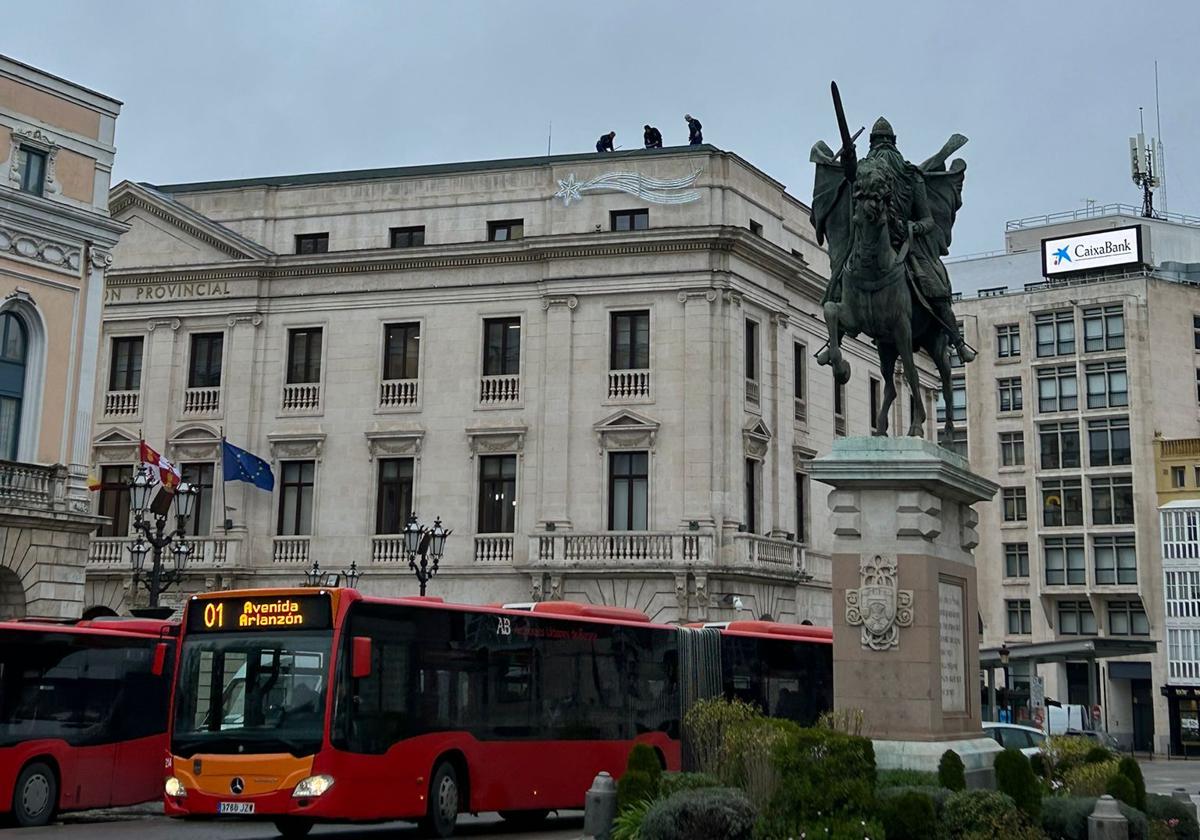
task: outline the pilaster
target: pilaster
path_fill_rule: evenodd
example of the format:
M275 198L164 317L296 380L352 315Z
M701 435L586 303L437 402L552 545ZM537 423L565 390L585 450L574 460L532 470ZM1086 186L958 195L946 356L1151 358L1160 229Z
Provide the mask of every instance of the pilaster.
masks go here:
M683 502L683 525L695 521L709 527L714 523L713 493L715 476L719 474L713 435L713 404L725 402L714 398L714 373L718 360L715 353L713 327L713 305L718 296L714 288L679 290L678 299L684 308L684 354L683 375L684 379L683 422L684 437L682 470Z
M568 497L571 392L573 361L573 314L578 305L577 296L543 298L542 306L546 313L542 391L540 513L538 525L543 528L548 525L570 529L571 525Z

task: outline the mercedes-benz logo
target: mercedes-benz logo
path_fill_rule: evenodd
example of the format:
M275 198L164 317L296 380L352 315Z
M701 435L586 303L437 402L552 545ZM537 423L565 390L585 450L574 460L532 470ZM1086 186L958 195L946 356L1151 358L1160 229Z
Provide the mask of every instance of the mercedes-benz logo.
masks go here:
M240 795L244 790L245 785L244 780L240 777L234 777L230 783L230 789L233 794Z

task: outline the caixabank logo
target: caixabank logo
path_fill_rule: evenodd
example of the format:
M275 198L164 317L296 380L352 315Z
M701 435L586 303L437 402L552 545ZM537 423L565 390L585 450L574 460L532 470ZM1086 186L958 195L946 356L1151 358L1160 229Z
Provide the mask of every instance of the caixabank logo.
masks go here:
M1042 240L1043 274L1047 277L1108 267L1141 263L1141 225L1109 230L1088 232L1075 235Z

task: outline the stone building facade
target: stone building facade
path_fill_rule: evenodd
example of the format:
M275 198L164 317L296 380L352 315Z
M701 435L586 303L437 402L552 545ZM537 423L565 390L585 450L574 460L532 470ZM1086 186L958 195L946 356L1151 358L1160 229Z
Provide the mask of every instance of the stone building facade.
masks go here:
M121 104L112 98L0 55L0 490L0 618L31 616L77 617L83 604L89 534L101 521L92 515L87 483L93 402L105 270L123 226L108 216L108 194L114 154L114 131Z
M109 486L117 487L132 462L140 432L205 488L192 528L195 551L183 589L295 584L314 561L337 571L356 563L364 592L393 595L416 592L398 532L411 508L427 526L437 517L454 532L429 593L468 603L567 598L643 609L658 621L760 618L830 624L827 488L809 484L805 464L840 434L868 434L871 392L867 346L847 342L858 376L839 393L813 358L825 338L818 304L829 268L803 206L777 182L734 154L705 146L161 186L123 183L113 192L112 215L131 227L116 249L106 291L93 451ZM101 501L115 521L92 544L89 575L114 609L127 603L126 525L119 492L106 490ZM221 433L273 464L275 491L218 480Z

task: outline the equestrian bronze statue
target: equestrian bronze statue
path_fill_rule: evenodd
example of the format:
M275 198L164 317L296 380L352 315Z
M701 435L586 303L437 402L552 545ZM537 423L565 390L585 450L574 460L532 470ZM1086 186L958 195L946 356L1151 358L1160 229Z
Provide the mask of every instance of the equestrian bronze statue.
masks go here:
M816 166L812 219L819 245L827 240L832 274L822 303L830 342L817 356L818 363L832 365L836 382L848 382L851 371L840 347L843 336L870 335L878 349L884 390L877 420L877 435L887 435L889 411L897 395L894 382L895 362L900 359L911 394L920 394L914 353L925 349L937 367L946 408L945 430L949 439L953 427L950 350L953 346L964 363L975 359L975 353L963 342L951 304L952 293L948 274L941 258L948 253L956 213L960 207L966 162L956 158L947 169L946 160L968 140L955 133L937 154L918 166L907 162L898 150L890 123L881 117L871 129L869 153L859 161L837 88L834 82L832 90L842 145L836 154L821 140L813 147L810 159ZM914 399L908 436L923 436L926 414L922 399Z

